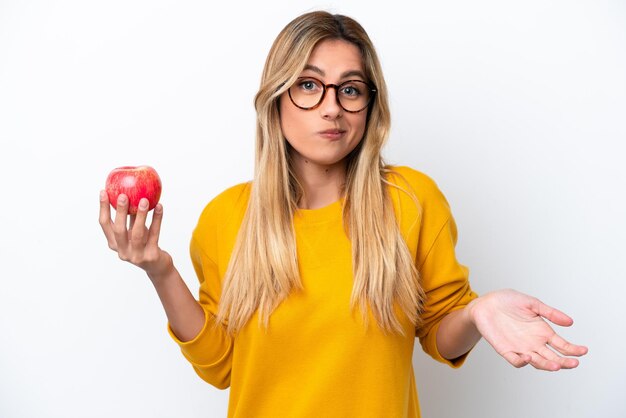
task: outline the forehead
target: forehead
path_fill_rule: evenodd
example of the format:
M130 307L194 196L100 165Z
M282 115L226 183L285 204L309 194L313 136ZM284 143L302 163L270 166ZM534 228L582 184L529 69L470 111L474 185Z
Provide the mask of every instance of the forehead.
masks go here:
M325 75L330 77L350 71L359 71L364 72L363 59L360 51L358 47L352 43L339 39L321 40L314 48L307 61L307 65L316 67L324 71Z

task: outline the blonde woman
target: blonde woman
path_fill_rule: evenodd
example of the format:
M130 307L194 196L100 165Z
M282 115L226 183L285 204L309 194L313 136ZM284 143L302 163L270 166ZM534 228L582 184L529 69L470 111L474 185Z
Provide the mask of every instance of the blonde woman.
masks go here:
M123 259L144 269L155 287L167 314L169 332L200 377L217 388L230 388L228 417L419 417L419 410L412 361L415 337L432 358L458 368L482 336L515 368L529 364L544 371L575 367L587 348L566 342L556 334L543 318L562 326L572 325L571 318L533 298L508 289L478 297L469 286L467 269L455 260L456 227L444 196L429 177L411 168L384 165L380 152L389 134L390 118L386 86L375 50L363 28L351 18L315 11L301 16L289 23L278 36L269 52L255 102L257 114L256 166L253 181L229 188L207 204L193 233L189 252L200 282L199 302L190 293L168 254L157 246L164 208L157 207L147 228L147 200L127 228L127 199L122 195L113 221L105 193L101 196L100 222L110 247Z

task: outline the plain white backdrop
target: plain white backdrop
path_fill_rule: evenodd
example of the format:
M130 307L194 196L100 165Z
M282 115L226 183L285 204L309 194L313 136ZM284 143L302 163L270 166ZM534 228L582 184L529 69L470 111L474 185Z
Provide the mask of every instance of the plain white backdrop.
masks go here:
M203 206L222 189L252 178L255 116L252 104L267 51L281 28L299 14L318 8L353 16L366 28L379 52L390 93L394 129L384 155L389 163L409 165L433 176L448 198L459 227L458 258L470 267L472 286L480 293L508 286L530 293L572 315L574 327L561 330L564 337L591 348L578 369L553 373L511 367L482 341L460 371L432 362L416 345L414 361L423 417L593 417L614 418L626 416L623 388L626 379L625 275L626 197L626 2L618 0L378 2L350 1L335 2L293 1L237 2L114 0L108 2L0 0L0 417L4 418L163 417L226 417L228 395L198 379L166 332L166 319L153 288L141 270L120 261L107 247L97 221L99 192L109 171L118 165L154 165L163 179L164 222L161 240L194 293L198 286L188 255L188 239Z

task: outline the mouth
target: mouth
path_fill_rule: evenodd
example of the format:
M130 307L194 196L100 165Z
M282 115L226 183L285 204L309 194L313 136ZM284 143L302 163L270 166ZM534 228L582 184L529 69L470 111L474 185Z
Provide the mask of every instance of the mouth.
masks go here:
M333 140L339 139L344 136L346 132L345 130L337 129L329 129L322 131L318 132L322 137Z

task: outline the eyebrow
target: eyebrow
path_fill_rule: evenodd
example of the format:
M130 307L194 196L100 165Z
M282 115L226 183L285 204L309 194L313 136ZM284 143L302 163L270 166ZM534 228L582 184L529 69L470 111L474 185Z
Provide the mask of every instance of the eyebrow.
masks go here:
M341 74L340 78L342 79L353 76L358 76L362 78L363 80L367 80L367 78L361 71L357 70L350 70ZM323 70L318 67L313 65L307 64L304 68L304 70L310 70L319 74L324 77L326 74Z

